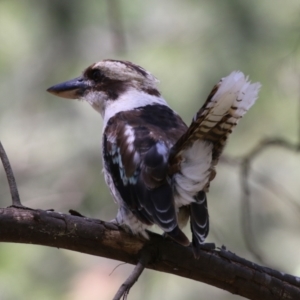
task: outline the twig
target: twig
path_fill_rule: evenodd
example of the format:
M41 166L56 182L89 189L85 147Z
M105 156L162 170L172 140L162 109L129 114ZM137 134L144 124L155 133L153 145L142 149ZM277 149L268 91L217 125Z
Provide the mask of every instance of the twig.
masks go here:
M298 145L298 149L297 149L299 152L300 148L300 85L299 88L298 101L297 120L298 122L297 127L298 133L297 131L298 137L297 135L298 141L297 140Z
M262 152L268 148L271 147L275 146L277 147L281 147L290 151L296 152L300 150L298 144L294 145L294 144L282 138L278 137L273 137L275 138L270 138L264 139L260 142L259 142L255 148L246 155L240 158L240 159L244 161L246 159L250 161L251 160L252 160Z
M252 231L251 226L251 190L249 184L249 177L252 163L256 157L260 155L264 151L268 148L273 147L280 147L289 151L294 152L300 152L300 121L299 124L299 141L296 145L284 139L279 137L275 137L267 139L264 139L257 144L249 153L243 156L234 158L226 156L222 157L221 162L229 165L236 166L240 168L241 176L240 176L242 192L241 221L243 231L243 235L246 245L248 249L259 262L265 265L267 264L264 260L263 256L255 240L255 236ZM299 106L299 118L300 116L300 104ZM293 204L298 206L296 203L291 203Z
M1 142L0 143L0 155L4 169L5 171L9 186L12 200L12 205L18 207L23 207L23 205L21 203L17 186L13 172L8 158Z
M114 271L122 265L125 265L127 263L125 262L121 263L120 263L115 267L113 269L109 275L110 277L114 272Z
M286 140L279 137L269 139L265 139L258 143L255 148L246 155L238 159L242 162L240 163L241 169L241 185L243 193L242 202L242 211L241 216L242 222L243 234L247 248L248 248L259 262L266 264L255 241L254 235L251 228L251 214L250 199L249 174L251 170L251 165L254 159L265 150L270 147L281 147L290 151L295 152L299 151L299 145L295 145Z
M128 295L131 288L138 279L144 270L150 258L150 256L147 251L146 253L143 253L139 261L132 272L126 280L121 286L114 297L113 300L119 300L121 299L126 300Z
M248 249L253 255L260 263L266 264L262 255L260 252L259 247L257 246L251 226L251 217L250 198L251 194L250 190L248 176L249 178L250 165L250 161L246 158L241 165L241 185L243 193L241 209L242 209L241 214L241 221L244 239Z
M266 190L274 196L280 200L284 200L284 204L289 204L293 211L298 213L299 215L300 213L300 205L297 200L293 197L284 185L270 177L267 176L257 171L253 170L251 170L254 175L253 181L261 188Z

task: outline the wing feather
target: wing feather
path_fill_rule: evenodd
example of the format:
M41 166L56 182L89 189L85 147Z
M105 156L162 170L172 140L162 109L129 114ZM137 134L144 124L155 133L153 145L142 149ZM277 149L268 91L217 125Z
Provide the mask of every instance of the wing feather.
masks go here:
M175 134L176 128L169 122L175 122L177 117L170 108L164 107L162 112L160 107L150 120L151 114L145 114L148 123L141 122L141 114L139 111L131 112L123 112L113 118L117 118L109 121L104 133L103 148L105 168L113 177L112 182L120 195L119 204L125 206L136 216L138 220L148 225L156 224L171 237L183 245L188 245L189 241L186 236L182 233L178 226L176 208L175 208L173 191L170 183L168 180L168 160L170 148L175 142L183 130L177 131L177 138ZM170 128L169 132L160 128L155 127L160 126ZM169 119L165 118L166 109ZM181 128L185 128L185 124L181 124Z

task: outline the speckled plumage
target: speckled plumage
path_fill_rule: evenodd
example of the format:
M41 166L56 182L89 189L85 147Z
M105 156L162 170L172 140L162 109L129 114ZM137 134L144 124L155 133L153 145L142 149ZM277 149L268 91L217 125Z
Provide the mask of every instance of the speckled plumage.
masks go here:
M206 196L210 182L216 174L215 168L229 135L240 119L256 100L260 84L251 84L242 72L237 71L222 79L213 89L203 106L193 118L191 125L187 127L179 116L168 105L158 91L156 78L141 67L127 61L105 60L89 66L81 76L73 80L52 87L48 91L59 96L72 99L81 99L86 101L101 114L104 120L103 135L103 156L105 180L113 196L119 207L116 222L130 229L133 233L147 236L145 229L154 224L158 226L178 243L187 246L189 241L180 228L186 225L190 217L193 240L194 255L198 258L200 247L208 234L209 222Z

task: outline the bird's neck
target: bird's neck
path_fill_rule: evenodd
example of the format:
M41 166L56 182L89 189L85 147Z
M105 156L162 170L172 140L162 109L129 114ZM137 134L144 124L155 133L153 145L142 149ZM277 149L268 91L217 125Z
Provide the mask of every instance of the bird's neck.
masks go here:
M136 89L129 89L115 100L108 100L107 105L106 103L106 108L103 114L104 124L103 128L105 128L107 123L110 118L114 116L118 113L124 111L128 111L133 110L137 108L142 107L149 105L159 104L161 105L168 106L167 102L160 96L153 95L144 91L140 91Z

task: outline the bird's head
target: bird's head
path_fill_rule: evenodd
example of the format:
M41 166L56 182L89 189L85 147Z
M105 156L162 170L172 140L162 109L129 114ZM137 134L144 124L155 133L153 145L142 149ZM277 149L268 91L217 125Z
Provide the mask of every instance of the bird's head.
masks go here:
M152 98L160 98L160 94L157 88L158 80L143 68L130 62L126 61L109 60L107 59L93 64L86 69L81 76L71 80L50 87L47 91L57 96L70 99L74 99L85 100L105 118L108 110L115 112L123 110L129 110L141 106L147 105L149 101L157 102Z

